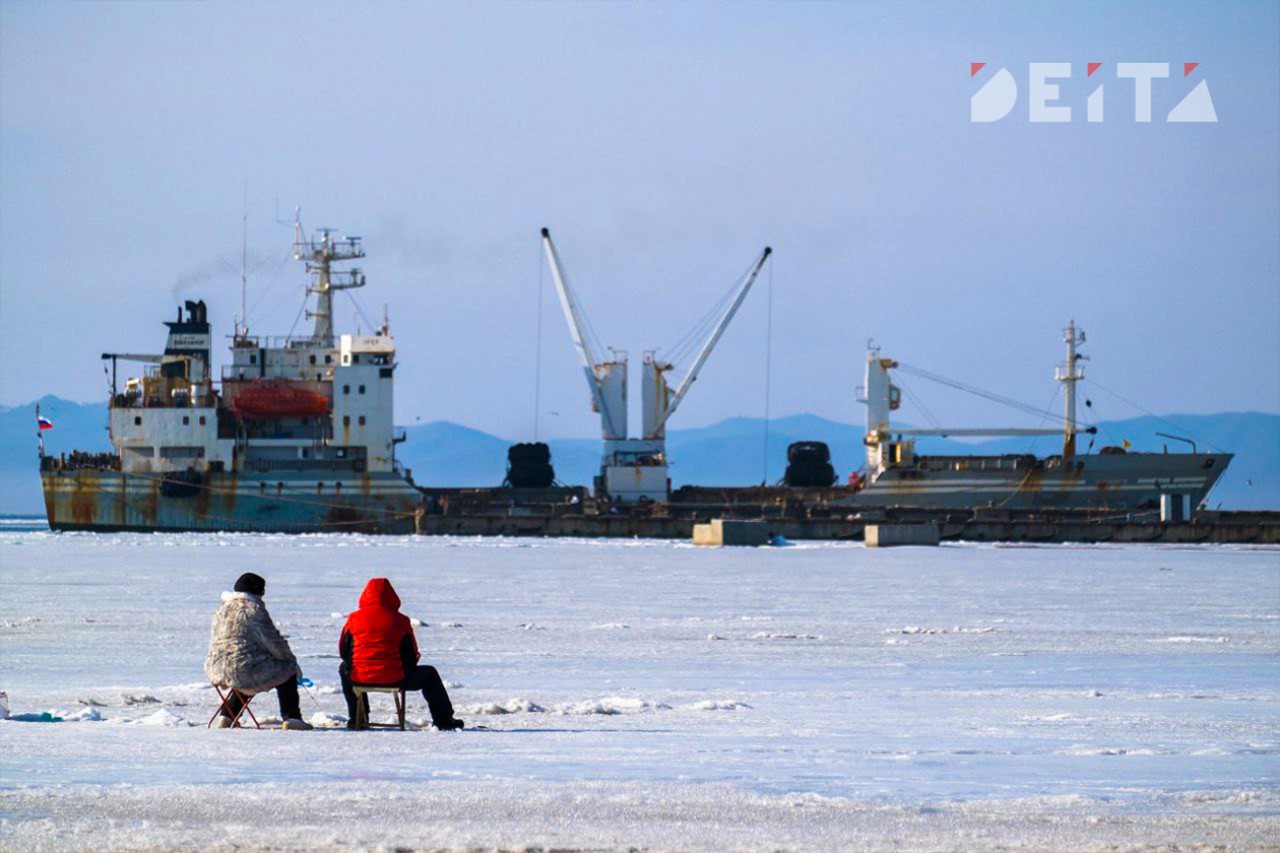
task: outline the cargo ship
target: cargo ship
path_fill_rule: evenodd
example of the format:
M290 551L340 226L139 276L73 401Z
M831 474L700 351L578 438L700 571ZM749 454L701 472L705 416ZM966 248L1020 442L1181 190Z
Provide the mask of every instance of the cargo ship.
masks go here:
M395 345L387 319L371 334L334 334L333 293L366 285L359 268L336 269L365 255L359 237L338 238L327 229L308 239L296 225L293 257L304 263L312 278L307 293L316 300L306 315L315 322L310 335L276 338L254 336L238 321L230 346L230 362L216 379L211 359L212 331L204 301L187 301L171 322L163 353L104 353L110 364L112 391L109 406L110 453L76 453L52 456L40 449L40 471L48 521L53 530L132 531L214 531L411 533L427 504L394 452L403 438L393 427L393 383L397 367ZM143 363L143 373L117 386L119 363Z
M852 493L838 502L855 506L956 509L1161 511L1161 518L1186 521L1203 503L1232 460L1232 453L1201 452L1193 440L1168 434L1164 437L1190 446L1192 452L1135 452L1123 445L1104 446L1091 453L1098 429L1077 421L1077 384L1085 378L1079 346L1085 342L1085 334L1072 320L1064 330L1065 358L1054 373L1065 400L1060 428L948 428L941 425L925 428L895 426L890 415L902 405L902 388L893 382L893 371L903 366L873 347L867 351L862 401L866 406L866 466ZM1016 436L1060 436L1062 452L1041 458L1031 454L983 455L925 455L916 453L916 439L929 436L949 438ZM915 369L913 373L956 385L954 381ZM1091 436L1084 453L1078 449L1080 435ZM990 398L1000 399L989 392L976 391Z

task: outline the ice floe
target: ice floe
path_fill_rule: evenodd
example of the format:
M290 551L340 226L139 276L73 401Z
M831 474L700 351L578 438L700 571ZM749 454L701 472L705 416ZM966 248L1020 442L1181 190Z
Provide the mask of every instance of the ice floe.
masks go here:
M751 639L756 640L818 640L823 638L819 635L801 633L779 632L768 632L762 631L751 634Z
M167 709L161 709L148 716L130 721L136 724L147 726L176 727L188 727L194 725L178 715Z
M669 710L671 705L630 697L611 696L599 699L573 703L566 703L553 706L554 713L566 715L617 715L655 710Z
M529 700L521 698L513 698L503 702L492 702L467 705L456 710L463 715L501 715L521 713L543 713L546 709L542 706Z
M991 626L981 627L938 627L904 626L905 627L887 629L885 633L895 634L918 635L963 634L983 634L995 632L995 628Z
M734 710L749 709L751 706L747 703L734 700L713 700L707 699L680 706L681 707L688 710L701 711Z

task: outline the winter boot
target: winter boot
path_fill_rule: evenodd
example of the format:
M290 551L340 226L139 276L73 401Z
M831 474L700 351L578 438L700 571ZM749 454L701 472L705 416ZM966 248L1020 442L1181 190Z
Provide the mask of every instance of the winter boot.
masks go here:
M220 714L216 719L214 723L214 727L220 729L224 729L232 727L232 721L230 717L224 714Z
M435 728L441 731L447 731L462 730L465 726L464 721L457 719L453 719L442 723L434 723Z
M313 730L314 726L298 718L289 718L284 720L281 727L285 730L290 730L309 731Z

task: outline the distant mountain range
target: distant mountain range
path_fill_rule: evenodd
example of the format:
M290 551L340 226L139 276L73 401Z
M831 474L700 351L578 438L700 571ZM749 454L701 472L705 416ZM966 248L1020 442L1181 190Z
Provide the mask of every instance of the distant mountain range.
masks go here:
M833 463L842 478L864 463L861 428L805 414L768 421L768 471L764 468L765 422L755 418L729 418L707 427L669 430L668 447L673 485L750 485L781 478L788 444L802 440L825 441L832 449ZM1280 415L1248 412L1139 418L1101 423L1095 446L1131 441L1135 450L1186 450L1184 444L1156 436L1159 431L1197 440L1201 449L1234 452L1236 458L1210 497L1210 505L1238 509L1280 509ZM445 420L405 427L408 438L397 453L421 486L499 485L505 475L506 451L512 441ZM43 513L36 463L34 403L17 407L0 407L0 514ZM42 412L56 424L45 433L47 451L55 453L73 450L108 450L105 404L81 404L46 395L40 402ZM600 439L557 439L549 442L558 479L564 483L589 484L599 465ZM921 453L1054 453L1058 445L1051 436L1037 439L1007 438L968 444L936 437L919 441Z

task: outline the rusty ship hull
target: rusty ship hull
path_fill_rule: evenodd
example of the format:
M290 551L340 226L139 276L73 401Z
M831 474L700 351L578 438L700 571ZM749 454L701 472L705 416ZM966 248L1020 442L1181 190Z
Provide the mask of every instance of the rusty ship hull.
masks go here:
M422 515L423 495L405 479L393 473L339 474L324 480L274 472L271 477L209 473L197 483L97 469L60 469L52 466L41 473L47 517L52 531L141 532L218 531L284 533L351 532L390 534L413 534Z

